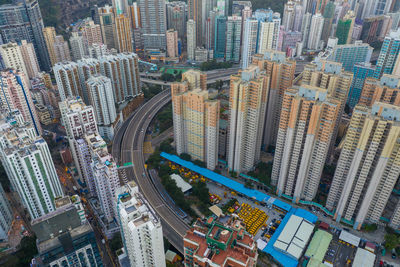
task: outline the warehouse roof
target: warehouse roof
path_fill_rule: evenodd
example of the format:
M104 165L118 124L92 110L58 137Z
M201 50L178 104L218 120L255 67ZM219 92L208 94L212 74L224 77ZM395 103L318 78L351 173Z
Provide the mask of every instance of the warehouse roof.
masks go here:
M374 265L376 255L369 251L362 248L358 248L353 262L353 267L361 266L366 267L373 267Z
M296 215L292 215L289 219L287 223L276 241L274 245L275 248L282 250L294 258L299 259L314 229L314 225L307 221L303 218Z
M322 230L317 230L314 235L311 241L305 254L305 256L316 259L320 261L322 261L325 255L331 241L333 237L332 234Z

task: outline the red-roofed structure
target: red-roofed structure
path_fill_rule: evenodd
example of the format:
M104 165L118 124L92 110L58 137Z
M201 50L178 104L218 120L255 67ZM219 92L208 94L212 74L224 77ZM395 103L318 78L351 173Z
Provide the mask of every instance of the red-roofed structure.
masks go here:
M184 246L185 266L208 266L212 264L215 264L219 266L246 267L255 266L258 256L256 243L254 241L252 237L241 228L238 229L238 223L234 222L235 227L234 228L229 225L224 225L209 218L205 221L197 220L189 231L188 230L184 238Z

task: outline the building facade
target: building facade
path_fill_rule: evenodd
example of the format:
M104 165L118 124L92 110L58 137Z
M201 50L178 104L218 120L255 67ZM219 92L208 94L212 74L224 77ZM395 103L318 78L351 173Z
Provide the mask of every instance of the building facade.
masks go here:
M166 266L164 253L163 236L161 222L145 198L139 193L138 186L132 181L127 184L117 189L116 193L117 201L117 205L118 221L119 221L123 236L122 240L125 248L128 255L131 266L141 266L145 267L158 266L162 267Z
M253 167L255 163L259 160L266 112L267 107L269 86L265 71L263 71L255 65L251 65L250 67L236 75L232 75L230 84L229 121L227 160L229 170L237 172L237 173L250 171Z
M63 192L52 158L50 151L44 139L36 135L35 130L30 123L24 123L21 115L17 114L13 121L3 122L2 128L0 136L1 140L0 149L0 159L13 188L17 192L21 199L23 204L28 211L33 220L55 210L55 198L63 196Z
M327 200L326 207L335 213L334 218L338 221L344 220L353 224L355 229L361 229L363 223L377 223L380 218L399 175L400 170L398 161L399 147L398 137L400 132L398 120L400 113L400 107L380 102L375 102L372 107L368 107L361 105L355 106L348 130L335 172L330 191Z

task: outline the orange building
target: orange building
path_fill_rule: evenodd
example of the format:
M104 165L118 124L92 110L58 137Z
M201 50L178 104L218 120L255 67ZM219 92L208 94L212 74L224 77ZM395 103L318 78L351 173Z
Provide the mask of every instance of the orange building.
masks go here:
M266 70L266 75L269 79L269 95L266 120L265 124L266 126L263 138L263 144L266 148L270 145L275 145L279 122L281 108L284 92L293 85L294 76L296 67L296 62L287 58L285 53L283 52L272 50L267 50L265 54L257 54L253 56L252 64L256 65L262 70Z
M368 106L372 106L377 101L395 105L398 106L400 105L400 77L394 75L384 74L380 80L373 78L367 78L364 85L359 102L359 104Z

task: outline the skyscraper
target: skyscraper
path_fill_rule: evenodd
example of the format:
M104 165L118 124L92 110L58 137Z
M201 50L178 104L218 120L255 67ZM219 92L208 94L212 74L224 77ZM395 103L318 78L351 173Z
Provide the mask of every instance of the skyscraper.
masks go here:
M1 85L0 104L1 109L9 113L13 112L14 110L18 109L23 118L25 122L29 122L37 135L41 135L42 131L41 125L34 106L29 88L26 83L27 79L24 73L20 71L12 70L6 70L0 72Z
M130 24L129 17L126 16L122 14L121 14L117 16L116 15L115 20L116 33L118 45L118 50L120 53L127 52L133 52L132 37L131 29Z
M97 133L98 131L94 110L92 106L86 106L80 97L75 98L69 98L59 103L59 105L61 116L61 121L66 131L68 138L81 138L85 135L93 133Z
M324 19L324 24L322 33L321 38L325 43L326 44L328 40L331 36L333 19L335 12L335 5L333 1L329 1L326 5L324 9L323 15Z
M113 92L112 89L111 80L104 76L99 75L95 75L90 77L86 82L89 98L89 102L93 107L96 115L96 119L98 126L100 135L110 140L112 140L114 133L114 123L117 117Z
M285 31L288 31L293 30L294 26L295 16L295 2L291 1L288 1L284 6L283 16L282 25L284 27Z
M376 68L370 64L372 63L358 63L354 65L353 70L353 78L351 86L349 90L349 94L348 98L347 103L350 107L350 108L354 108L359 101L366 79L373 76L375 69Z
M160 219L155 214L152 208L144 197L139 193L138 186L132 181L116 190L118 220L121 228L123 244L130 261L131 266L139 266L147 267L158 266L162 267L165 266L165 262L162 227Z
M366 79L363 87L359 102L359 104L368 106L372 106L376 102L382 102L395 105L400 107L400 77L388 74L384 74L379 80L371 77Z
M99 59L100 62L101 74L111 79L113 87L114 99L116 103L120 103L124 101L129 97L136 96L142 92L140 84L139 67L138 56L133 53L120 53L116 55L108 55L104 56Z
M228 17L226 28L226 39L225 60L228 61L232 61L236 63L238 63L240 59L241 41L241 31L242 17L233 16L232 17Z
M271 50L267 50L264 55L258 54L253 57L253 64L257 65L261 70L265 70L266 74L269 93L267 109L265 121L265 127L263 139L263 146L267 149L270 145L274 146L276 142L276 138L279 124L281 108L284 92L292 86L296 65L295 61L287 58L286 57L284 52Z
M339 126L347 99L353 76L352 73L343 71L341 63L329 61L322 60L314 64L313 63L306 65L304 69L303 74L302 84L306 84L318 87L329 89L329 96L339 100L339 113L338 118L335 122L335 128L333 132L333 136L332 140L336 140L338 130ZM332 150L335 142L331 142L331 146L328 155L332 155Z
M50 58L46 48L46 43L42 31L44 27L38 0L28 1L16 2L13 4L0 5L0 32L4 43L15 42L19 42L23 40L33 44L41 67L45 70L49 71L51 67Z
M230 88L230 99L229 108L230 112L229 117L228 148L227 153L229 170L237 172L237 173L250 171L259 159L262 141L262 137L264 126L269 86L268 79L265 71L261 70L255 64L251 66L235 75L231 75Z
M303 42L303 46L306 48L308 48L308 43L310 32L311 22L312 18L312 14L310 13L306 13L303 17L302 25L301 30L301 31L303 35L303 39L302 37Z
M196 41L196 23L194 20L190 19L187 22L187 49L188 59L189 61L193 61L195 57Z
M64 40L63 36L59 35L58 34L55 38L55 42L53 43L54 51L56 59L56 62L60 62L69 61L71 60L70 52L68 44L68 42Z
M43 34L47 49L51 66L54 66L57 62L54 46L56 34L55 29L54 27L46 27L44 28L43 29Z
M167 53L168 57L173 58L177 57L179 56L178 51L178 33L176 30L170 29L166 32L167 48Z
M251 57L256 53L257 49L258 24L258 20L257 19L252 17L247 19L244 24L243 36L242 45L243 43L242 54L242 63L241 65L242 69L245 69L250 65L251 61Z
M268 50L272 49L273 50L277 50L278 48L278 42L280 31L280 24L281 20L279 16L279 13L274 13L272 19L260 22L259 38L258 43L258 49L257 53L263 54Z
M103 7L98 9L101 30L102 34L103 42L106 44L109 49L114 48L114 49L118 49L118 44L116 31L115 24L115 18L112 6L106 5Z
M101 26L97 24L95 24L93 20L86 18L83 22L80 31L82 32L82 36L85 41L87 46L89 46L93 44L94 43L103 43L103 41L101 31Z
M344 19L339 20L338 23L336 30L336 36L338 39L338 44L341 45L346 44L350 44L352 39L353 27L354 27L355 19L355 15L353 11L349 10L343 18Z
M81 59L86 55L88 54L86 50L86 47L83 38L83 36L80 36L78 32L72 32L72 36L70 37L69 42L71 47L72 57L74 61L77 61Z
M185 81L180 83L173 83L171 87L171 91L173 106L173 110L174 132L176 148L178 154L185 153L189 154L193 158L205 162L207 168L213 170L217 164L218 158L218 149L219 111L220 105L218 100L209 100L208 90L202 90L199 86L189 90L189 83Z
M204 72L198 70L190 69L182 74L182 79L180 79L184 82L187 82L188 87L189 91L194 89L199 88L202 90L207 90L207 74Z
M347 222L354 223L354 229L361 229L363 223L378 223L395 184L400 173L399 162L399 141L400 126L398 120L400 117L400 108L386 103L375 102L371 108L360 105L356 106L353 112L348 131L343 146L327 200L326 207L330 210L335 210L334 218L338 221L342 219Z
M380 53L377 61L376 66L374 77L379 79L384 73L391 74L395 66L396 60L400 52L400 28L395 31L391 31L389 35L385 37L384 41L382 45Z
M57 84L57 87L60 95L61 101L65 100L69 97L75 97L79 96L83 98L84 95L81 84L79 79L78 64L74 62L67 62L61 63L61 62L54 65L53 70Z
M0 54L5 67L7 68L11 68L23 72L28 80L26 80L27 85L29 86L29 82L28 75L21 51L20 46L19 46L15 43L9 43L0 46Z
M293 88L285 91L284 96L281 113L273 167L271 178L273 184L277 185L277 193L280 197L283 194L293 197L293 202L297 203L301 198L310 201L314 198L318 190L319 182L332 140L333 140L336 121L338 118L340 107L340 103L337 99L330 97L327 89L308 85L302 85L298 88Z
M0 184L0 240L7 241L8 239L8 233L11 228L13 220L13 212L4 190L2 186Z
M93 166L93 172L96 189L97 197L104 215L107 222L112 222L117 215L116 204L115 199L116 191L120 186L118 172L116 164L111 155L106 151L102 150L97 152L92 155L93 159L92 168Z
M361 41L355 41L355 44L336 45L333 49L332 53L329 57L329 60L331 60L342 63L342 65L345 71L352 71L355 64L358 63L369 63L371 59L373 48L368 44Z
M186 32L187 12L187 5L185 2L181 1L175 1L173 2L166 2L166 6L167 28L170 29L174 29L178 31L178 37L182 40L184 40Z
M29 123L23 123L21 117L11 122L6 122L2 124L0 135L0 158L9 179L14 189L18 192L23 204L28 211L33 220L55 210L55 198L64 196L49 149L44 139L36 135L33 126Z
M225 57L226 42L227 32L227 18L224 16L217 16L215 20L215 33L214 52L214 56L215 58L224 59Z
M37 57L32 43L27 43L25 39L21 41L20 49L25 66L27 73L26 73L30 79L37 77L38 77L40 70Z
M307 43L307 48L311 50L319 50L320 47L321 37L323 27L324 19L319 12L318 14L313 15L311 21L309 36Z
M139 0L138 3L140 11L141 22L142 26L144 42L144 49L158 49L165 50L166 46L166 36L165 38L166 30L166 8L164 0Z

